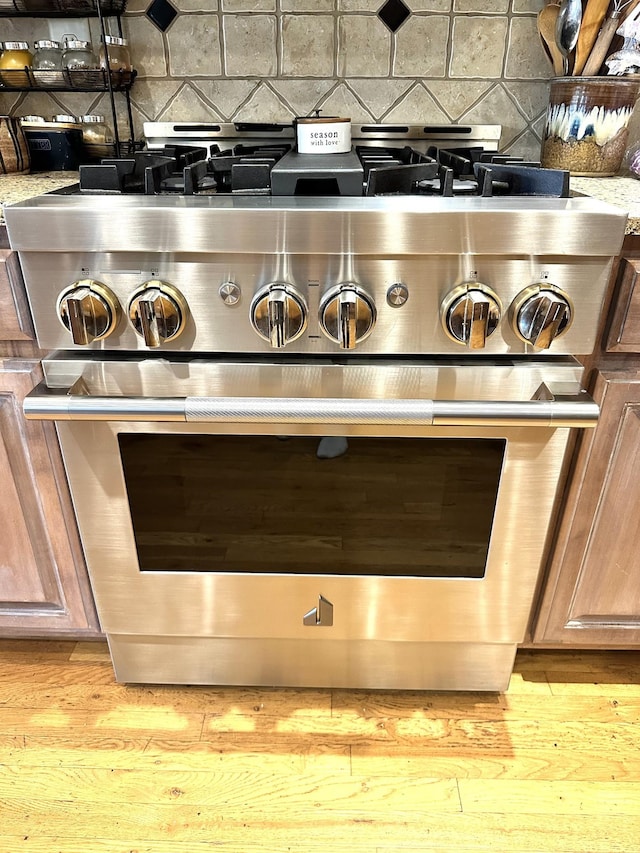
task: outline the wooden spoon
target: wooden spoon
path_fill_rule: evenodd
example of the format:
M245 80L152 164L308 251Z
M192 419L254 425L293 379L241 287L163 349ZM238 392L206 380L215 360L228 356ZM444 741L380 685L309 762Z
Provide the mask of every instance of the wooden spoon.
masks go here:
M563 73L563 57L557 45L555 33L556 29L556 23L560 9L560 6L556 4L548 4L538 13L537 20L538 31L542 40L551 59L555 75L560 77Z
M573 71L573 75L581 75L595 42L605 17L609 4L609 0L587 0L576 48L576 56Z

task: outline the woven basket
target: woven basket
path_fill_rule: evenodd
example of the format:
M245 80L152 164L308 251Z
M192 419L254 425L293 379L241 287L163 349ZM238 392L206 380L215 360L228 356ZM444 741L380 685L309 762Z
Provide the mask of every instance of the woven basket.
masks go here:
M6 116L0 116L0 173L28 173L30 169L30 158L28 146L24 132L17 118Z

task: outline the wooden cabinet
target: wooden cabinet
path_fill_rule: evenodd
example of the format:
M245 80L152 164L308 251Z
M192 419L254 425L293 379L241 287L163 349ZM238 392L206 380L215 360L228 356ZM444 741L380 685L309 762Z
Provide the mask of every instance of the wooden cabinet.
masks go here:
M75 635L97 634L99 628L85 569L55 430L51 423L25 421L22 412L22 399L42 377L39 360L0 359L0 517L2 525L0 540L0 635L27 636Z
M0 248L0 341L33 341L35 337L32 326L20 267L17 254L7 248ZM6 230L0 226L0 230Z
M617 648L640 647L640 238L628 236L617 272L608 320L602 326L599 348L585 363L591 377L590 390L602 409L596 430L587 430L577 444L547 572L532 631L533 644L612 647Z
M593 394L601 407L601 417L597 429L585 435L578 451L534 634L534 642L580 646L607 645L619 647L640 644L640 368L597 372Z
M607 352L621 352L640 353L640 259L624 258L621 263L617 288L611 323L607 336L606 347Z
M54 424L25 421L22 412L23 397L43 378L17 255L8 249L5 226L0 226L0 631L0 636L63 636L86 637L100 633Z

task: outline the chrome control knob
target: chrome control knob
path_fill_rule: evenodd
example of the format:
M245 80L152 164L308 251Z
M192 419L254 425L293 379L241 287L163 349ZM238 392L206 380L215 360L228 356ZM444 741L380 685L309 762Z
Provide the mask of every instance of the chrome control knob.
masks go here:
M306 304L302 296L290 285L276 282L269 285L258 292L251 303L250 316L252 324L257 333L274 348L282 348L302 335L306 327L308 313Z
M352 349L370 334L375 324L376 318L376 310L374 301L368 294L354 283L345 283L337 286L328 291L320 302L319 311L319 319L321 328L327 336L339 344L341 349Z
M129 319L136 333L143 338L147 347L154 348L179 336L185 326L188 313L188 307L181 293L169 284L158 280L146 281L131 297L128 308Z
M537 348L544 349L549 348L555 339L568 330L572 320L572 309L568 299L562 291L552 285L541 284L524 290L515 300L512 307L514 329L521 339Z
M486 339L496 331L501 318L501 307L497 297L487 286L471 283L455 288L444 301L441 312L444 329L450 338L473 349L483 349L486 343Z
M120 307L117 299L110 289L100 282L90 279L83 279L76 282L61 294L58 300L58 313L61 321L71 334L74 344L85 345L107 337L116 328L120 315Z

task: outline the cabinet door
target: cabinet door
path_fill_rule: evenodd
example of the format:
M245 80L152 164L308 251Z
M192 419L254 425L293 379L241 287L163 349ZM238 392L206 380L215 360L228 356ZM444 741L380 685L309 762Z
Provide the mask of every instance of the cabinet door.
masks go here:
M606 349L610 352L627 352L640 353L640 259L631 259L627 258L622 261L620 266L615 304L611 325L607 339Z
M62 635L85 636L99 631L75 523L55 430L52 424L25 420L22 413L22 399L41 378L39 362L13 359L0 360L0 521L2 528L0 539L0 636L43 636Z
M9 341L34 341L34 336L21 269L16 253L4 248L0 248L0 340Z
M640 644L640 371L600 372L596 378L594 396L601 405L601 416L596 430L586 436L578 452L534 635L534 642L581 646L596 645L621 647Z

